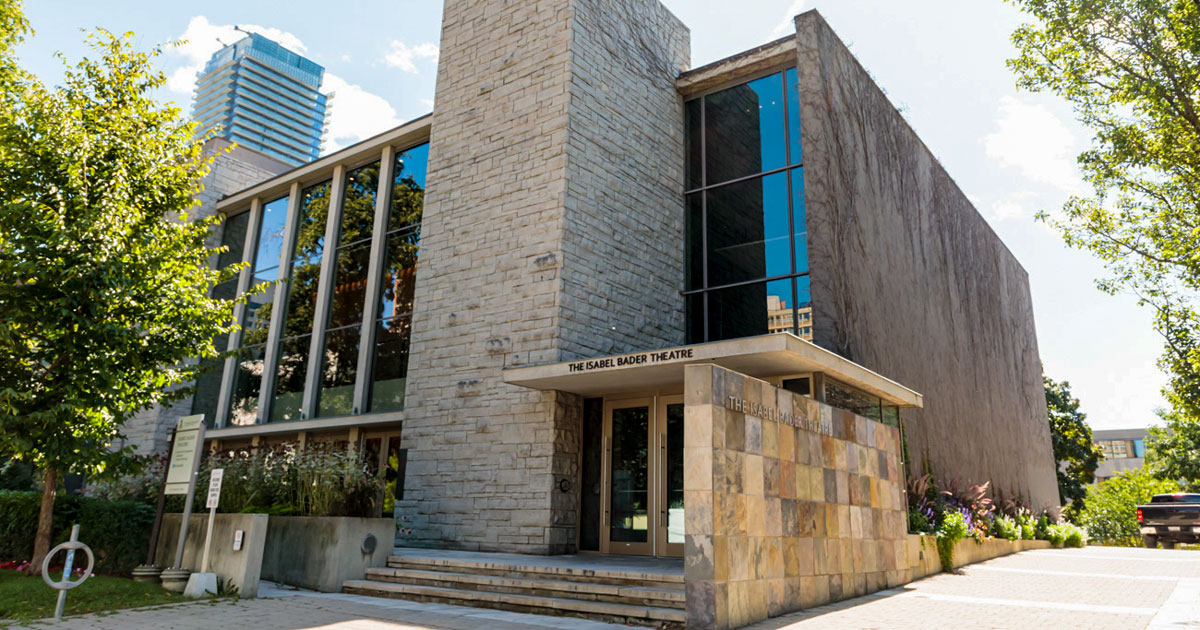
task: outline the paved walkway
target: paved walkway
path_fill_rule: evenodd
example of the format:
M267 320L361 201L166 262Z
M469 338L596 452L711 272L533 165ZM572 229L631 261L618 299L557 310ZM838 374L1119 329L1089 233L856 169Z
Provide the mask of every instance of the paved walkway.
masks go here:
M881 629L897 630L1058 628L1183 630L1200 628L1200 552L1091 547L1087 549L1031 551L964 568L961 574L936 576L881 593L774 619L750 627L754 630ZM445 605L416 603L342 594L327 594L264 588L260 599L176 605L67 619L61 623L41 622L32 627L61 629L136 630L180 629L327 630L535 630L614 630L625 627L574 619L539 616Z
M1030 551L963 568L959 575L937 575L899 588L766 621L749 627L754 630L877 629L901 630L1070 628L1075 629L1200 629L1200 552L1094 547L1078 550L1048 550Z

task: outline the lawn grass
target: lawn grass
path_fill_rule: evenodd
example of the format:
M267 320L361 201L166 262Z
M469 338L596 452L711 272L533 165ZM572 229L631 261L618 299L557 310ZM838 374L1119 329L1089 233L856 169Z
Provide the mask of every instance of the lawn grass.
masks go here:
M190 601L179 595L168 593L159 584L142 584L126 578L92 576L83 584L67 592L64 616L168 603ZM53 616L57 599L57 591L46 585L40 577L29 577L18 571L0 569L0 627L9 621L25 621Z

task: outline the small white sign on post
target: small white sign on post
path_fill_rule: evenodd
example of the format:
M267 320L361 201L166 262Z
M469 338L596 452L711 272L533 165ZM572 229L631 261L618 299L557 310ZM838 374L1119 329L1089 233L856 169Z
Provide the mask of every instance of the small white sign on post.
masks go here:
M201 564L201 573L208 573L208 568L209 554L215 519L215 511L218 505L223 476L223 469L212 469L211 474L206 506L210 511Z
M223 477L223 469L212 469L211 474L207 497L206 508L212 510L218 506Z

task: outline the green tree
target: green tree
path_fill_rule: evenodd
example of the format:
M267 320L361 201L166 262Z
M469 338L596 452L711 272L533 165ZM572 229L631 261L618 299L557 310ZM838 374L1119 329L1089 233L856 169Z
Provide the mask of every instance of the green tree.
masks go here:
M1080 401L1072 396L1068 381L1057 382L1043 376L1061 505L1067 506L1069 516L1073 519L1083 507L1086 495L1086 486L1095 481L1095 471L1103 456L1098 446L1093 443L1092 430L1086 421L1086 414L1080 411Z
M1165 427L1151 427L1149 431L1150 435L1147 441L1146 466L1152 473L1161 478L1181 481L1184 486L1193 491L1200 489L1200 423L1195 416L1182 412L1179 405L1171 409L1160 411L1159 415L1165 423Z
M1080 524L1087 528L1090 539L1107 544L1137 546L1140 541L1139 527L1136 518L1136 506L1149 502L1155 494L1174 492L1180 489L1176 483L1155 478L1149 471L1142 468L1122 472L1099 484L1089 487L1085 506L1080 517Z
M1069 245L1091 251L1105 263L1112 275L1098 283L1107 292L1130 291L1155 309L1155 326L1167 341L1162 366L1172 374L1167 396L1178 413L1200 418L1200 318L1196 307L1200 289L1200 73L1200 3L1195 0L1009 0L1037 20L1020 28L1012 35L1019 54L1009 62L1021 87L1034 91L1047 90L1071 102L1079 121L1095 133L1091 148L1079 156L1079 165L1093 189L1093 195L1069 199L1060 218L1052 220Z
M162 105L150 97L166 80L151 64L161 49L138 53L131 47L132 33L119 37L101 30L88 37L98 56L66 68L61 86L50 88L10 64L0 108L0 453L13 453L41 469L43 492L33 559L36 567L48 549L52 510L59 475L67 473L114 474L130 467L131 450L118 448L122 424L135 412L183 397L198 368L186 358L215 358L214 336L231 331L231 302L208 297L209 288L232 276L238 265L219 272L209 268L205 240L219 219L191 220L188 214L210 162L201 152L201 143L177 108ZM0 35L0 42L9 45L24 33L17 3L0 0L0 28L17 29Z

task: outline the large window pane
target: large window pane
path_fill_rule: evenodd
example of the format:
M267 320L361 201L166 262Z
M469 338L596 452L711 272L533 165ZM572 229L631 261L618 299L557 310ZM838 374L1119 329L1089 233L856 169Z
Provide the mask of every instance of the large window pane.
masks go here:
M703 99L696 99L685 103L685 144L686 166L685 191L698 188L703 185L702 168L703 164L702 141L702 119L701 112L703 104Z
M802 130L800 116L799 89L797 82L797 72L794 68L786 71L785 75L787 84L788 128L788 141L790 164L801 164L803 160L802 145Z
M779 173L767 177L719 187L707 191L708 286L716 286L770 277L789 275L792 271L788 204L787 173Z
M373 361L374 370L370 395L369 411L386 411L403 409L404 405L410 336L411 317L397 317L377 323L376 340Z
M787 315L794 306L791 279L759 283L712 291L708 293L709 341L714 341L767 334L772 331L771 320L772 315Z
M428 145L426 144L397 154L396 159L388 224L388 232L420 224L427 169Z
M368 241L338 250L331 301L330 316L328 327L332 329L362 322L362 314L366 293L367 278L370 259L371 243Z
M214 426L224 368L224 359L209 358L201 361L192 401L192 414L203 414L206 424L210 427ZM242 212L225 218L221 226L221 240L219 245L223 250L217 255L216 270L224 270L242 261L249 220L249 212ZM214 299L233 300L237 295L238 277L234 275L213 287L211 294ZM213 337L213 346L217 352L225 352L228 348L228 334L219 334Z
M807 234L807 220L805 206L805 194L803 172L803 168L797 168L788 172L791 188L793 226L792 228L795 247L795 272L800 273L807 273L809 269L809 264Z
M777 74L721 91L705 97L705 133L707 177L706 185L712 185L750 175L784 167L787 161L786 156L782 75Z
M319 393L318 417L349 415L353 412L353 397L357 368L360 334L360 326L351 326L326 332L321 375L321 389Z
M284 421L300 419L311 334L284 339L280 342L276 372L277 381L274 395L270 408L270 422Z
M273 268L279 266L282 251L283 237L289 200L286 196L264 205L262 219L254 262L254 270Z
M241 426L256 424L257 419L257 412L263 372L263 366L264 346L258 346L245 348L238 353L231 406L228 421L230 425Z
M347 175L345 196L338 242L339 246L350 245L370 238L372 233L379 176L379 161L350 171Z
M286 318L283 330L284 338L311 333L314 320L316 300L319 282L321 261L324 248L324 233L328 215L330 185L328 181L305 189L300 208L301 214L295 252L290 276L287 282Z
M381 278L382 285L380 294L381 304L379 312L381 318L388 318L398 315L405 315L411 313L415 286L415 279L419 238L419 229L415 227L391 234L387 238L387 264Z
M686 262L686 290L692 290L704 287L703 276L704 256L703 241L704 232L703 227L703 199L704 193L695 193L686 198L686 222L685 233L687 241L685 254Z
M244 247L250 214L249 212L242 212L225 219L222 226L222 235L221 246L225 248L218 256L217 269L224 269L229 266L241 262L244 254Z

